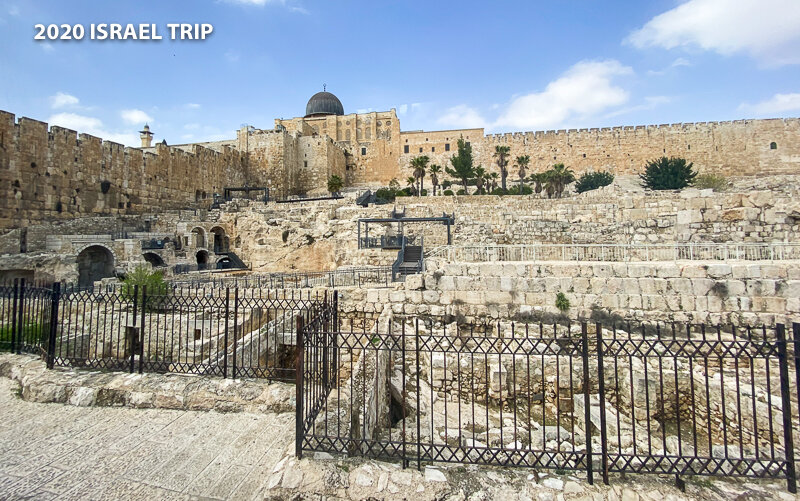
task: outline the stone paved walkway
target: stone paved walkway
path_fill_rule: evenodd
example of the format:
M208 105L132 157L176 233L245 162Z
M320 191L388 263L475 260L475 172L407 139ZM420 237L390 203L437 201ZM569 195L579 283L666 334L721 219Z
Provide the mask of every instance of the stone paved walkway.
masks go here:
M0 499L118 500L131 499L263 499L265 485L275 465L292 445L294 433L294 415L202 412L119 408L89 408L24 402L14 394L17 384L0 377Z

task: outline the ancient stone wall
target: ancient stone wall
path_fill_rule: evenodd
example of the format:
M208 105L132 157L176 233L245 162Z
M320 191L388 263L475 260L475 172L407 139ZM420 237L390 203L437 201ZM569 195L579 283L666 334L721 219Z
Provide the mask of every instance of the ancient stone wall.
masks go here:
M22 227L32 223L55 219L68 219L87 214L125 214L188 206L209 200L212 194L231 184L238 185L244 182L243 156L232 147L223 146L221 152L194 145L189 150L157 145L153 154L66 129L27 118L20 118L16 124L14 115L0 110L0 228Z
M486 135L482 149L477 150L476 163L498 170L492 156L496 146L510 146L512 162L519 155L531 155L530 172L542 172L556 163L563 163L578 173L590 170L608 170L618 175L640 173L647 161L663 156L676 156L685 158L701 171L731 176L797 173L800 166L800 118L762 120L740 120L724 122L709 122L569 130ZM512 168L510 178L517 179L516 169Z

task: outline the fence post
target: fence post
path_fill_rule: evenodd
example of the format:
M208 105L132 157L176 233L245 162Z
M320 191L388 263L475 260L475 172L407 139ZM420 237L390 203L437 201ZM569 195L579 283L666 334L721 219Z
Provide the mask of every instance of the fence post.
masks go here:
M21 354L21 347L24 343L25 329L25 321L24 317L25 309L25 289L26 281L24 278L20 280L19 307L16 345L15 350L17 354Z
M333 332L332 347L332 373L334 376L334 387L338 386L338 363L339 358L338 353L339 352L338 345L339 326L338 307L338 291L334 290L333 293L333 305L332 320L333 318L332 327Z
M327 289L324 293L324 305L322 311L328 310L328 313L324 314L322 325L323 333L322 366L322 386L324 394L328 390L329 376L329 331L330 333L329 325L330 313L328 299L328 293Z
M587 464L587 479L590 485L593 485L593 466L591 432L590 393L589 351L588 342L588 333L587 324L585 321L581 323L582 339L582 348L584 400L585 437Z
M234 297L234 320L233 333L234 337L233 346L232 377L235 379L237 375L237 358L238 336L238 314L239 296L239 292L238 288L235 288Z
M301 315L296 316L296 345L297 349L296 366L296 433L295 452L298 459L302 458L302 445L305 432L303 420L303 394L304 376L303 372L304 364L304 340L303 331L304 323Z
M143 374L144 352L144 343L145 335L144 337L145 324L146 302L147 298L146 295L147 289L146 285L142 287L142 301L140 307L141 313L141 323L139 341L139 368L138 370L139 374Z
M798 395L799 401L800 403L800 323L795 322L792 326L793 332L793 340L794 342L793 347L794 361L796 376L796 388ZM800 410L800 405L798 409Z
M56 340L58 324L57 322L61 292L61 284L57 282L53 284L53 289L51 299L51 306L49 332L47 348L47 354L46 363L48 369L53 369L54 365Z
M601 465L604 485L609 485L608 474L607 439L606 420L605 397L604 367L603 360L603 350L602 327L600 323L596 323L597 354L600 412L601 453Z
M229 308L230 292L229 288L226 288L225 309L225 328L224 332L223 371L223 378L227 378L227 369L228 347L229 318Z
M11 338L10 352L13 353L15 352L15 347L17 332L17 325L18 321L17 319L19 296L19 279L14 279L12 306Z
M129 340L130 358L129 372L134 374L135 366L135 340L133 335L128 335L126 330L126 336ZM133 328L135 328L137 324L138 312L138 292L139 286L134 284L133 314ZM133 334L134 331L130 333Z
M780 369L780 378L782 402L782 409L784 433L784 444L787 474L787 483L789 492L793 493L797 493L795 463L792 430L791 400L789 394L789 374L787 356L787 342L784 324L777 324L776 329L778 341L778 350Z

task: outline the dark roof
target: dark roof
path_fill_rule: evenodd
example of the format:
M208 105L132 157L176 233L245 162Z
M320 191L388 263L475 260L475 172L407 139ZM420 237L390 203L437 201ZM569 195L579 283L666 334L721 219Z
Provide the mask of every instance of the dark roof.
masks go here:
M320 92L311 97L306 108L306 117L330 115L344 115L344 110L341 102L334 94L327 92Z

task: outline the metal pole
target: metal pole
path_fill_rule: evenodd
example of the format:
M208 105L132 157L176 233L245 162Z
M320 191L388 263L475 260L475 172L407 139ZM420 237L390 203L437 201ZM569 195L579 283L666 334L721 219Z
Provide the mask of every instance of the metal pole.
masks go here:
M16 278L14 281L13 293L12 308L11 339L10 351L13 353L15 350L15 345L17 333L17 318L19 295L19 282Z
M128 337L127 343L129 343L130 355L130 362L129 369L130 373L134 373L135 365L135 354L136 350L135 341L133 334L135 331L134 329ZM134 285L133 308L133 324L132 328L135 329L136 328L138 308L138 285Z
M230 292L229 288L226 288L225 311L225 320L224 341L223 351L224 349L223 362L223 378L227 378L228 345L229 321L229 310Z
M303 378L304 356L303 319L301 315L296 316L296 345L297 349L296 368L296 431L295 452L298 459L302 458L302 445L305 432L303 420L303 389L304 382Z
M141 323L139 341L139 374L143 374L144 348L144 336L145 324L146 302L146 298L147 286L143 286L142 291L141 314Z
M584 400L584 406L586 457L587 479L591 486L593 483L593 464L592 451L591 428L590 401L590 381L589 364L588 331L586 322L582 322L581 326L582 332L582 348Z
M780 368L780 377L784 434L784 445L786 462L787 480L787 486L790 493L797 493L795 463L792 430L791 402L789 394L789 374L787 357L786 336L784 324L777 324L776 329L778 340L778 352Z
M596 323L597 355L598 373L600 408L600 422L601 444L601 465L604 485L609 485L608 474L607 439L605 404L605 386L604 377L603 350L602 327L600 323Z
M235 288L234 299L234 321L233 332L234 336L233 347L233 355L232 378L236 379L237 374L237 356L238 334L238 318L239 292L238 288Z
M25 326L24 316L25 308L25 279L20 279L19 300L18 304L19 308L19 312L17 316L18 327L16 333L17 333L15 343L12 339L12 353L15 352L20 355L21 351L21 345L23 344L25 332L24 326Z
M54 365L56 340L58 326L57 322L61 289L61 284L57 282L53 284L53 290L51 298L51 307L49 333L47 349L47 356L46 363L48 369L53 369Z

